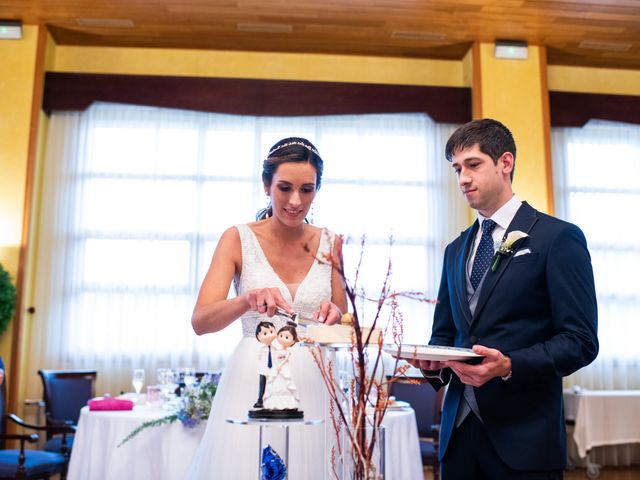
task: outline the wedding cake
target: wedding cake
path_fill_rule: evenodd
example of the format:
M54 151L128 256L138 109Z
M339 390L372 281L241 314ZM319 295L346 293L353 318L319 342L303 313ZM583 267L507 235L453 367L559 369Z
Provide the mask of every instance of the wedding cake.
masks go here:
M340 324L330 325L310 325L307 327L306 336L311 338L315 342L322 344L353 344L356 342L355 335L355 330L353 326L353 318L351 314L345 313L342 317ZM383 332L379 328L361 327L362 337L363 342L369 338L369 345L378 345Z

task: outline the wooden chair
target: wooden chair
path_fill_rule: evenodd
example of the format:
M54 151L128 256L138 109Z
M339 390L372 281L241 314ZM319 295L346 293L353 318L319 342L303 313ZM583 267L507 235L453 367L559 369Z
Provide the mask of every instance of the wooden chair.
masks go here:
M42 379L46 426L58 426L68 424L77 425L81 410L91 398L95 397L95 384L98 372L94 370L46 370L40 369L38 373ZM46 451L61 452L61 437L47 432L47 441L44 447ZM68 448L72 449L73 435L68 440Z
M15 415L6 413L6 377L0 388L0 479L48 479L53 475L60 474L61 480L66 479L69 457L69 451L66 446L68 436L74 432L74 427L68 425L48 426L30 425ZM27 429L45 432L52 435L57 434L60 438L61 452L53 452L25 449L26 443L35 443L39 438L37 434L8 434L6 428L8 419L20 426ZM6 449L6 440L19 441L19 449Z
M389 395L394 397L398 400L406 401L411 405L415 412L419 438L422 461L423 465L432 467L435 480L439 480L439 465L438 456L440 417L444 388L437 393L425 379L420 378L410 379L400 378L391 383L389 390Z

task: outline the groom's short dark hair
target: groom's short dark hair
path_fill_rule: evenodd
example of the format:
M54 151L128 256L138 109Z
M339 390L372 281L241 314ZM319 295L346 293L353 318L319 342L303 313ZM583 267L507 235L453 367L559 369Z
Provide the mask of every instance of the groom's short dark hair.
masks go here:
M454 153L472 147L477 144L481 152L491 157L496 165L498 160L505 152L509 152L513 155L514 161L514 168L511 173L511 180L513 180L513 175L515 168L516 148L515 141L511 132L505 125L498 121L493 119L482 119L469 122L458 128L451 136L447 142L445 149L445 157L451 163Z
M258 334L260 333L261 328L273 328L275 331L275 326L272 322L266 321L262 321L257 324L255 332L256 339L258 338Z

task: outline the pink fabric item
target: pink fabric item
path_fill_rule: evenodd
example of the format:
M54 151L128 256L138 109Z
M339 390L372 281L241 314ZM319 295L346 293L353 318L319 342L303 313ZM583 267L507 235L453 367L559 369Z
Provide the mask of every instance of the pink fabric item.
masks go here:
M92 399L88 401L89 409L92 411L96 411L100 410L105 411L112 410L110 411L119 410L132 410L134 405L133 401L122 399L118 399L110 397L100 398Z

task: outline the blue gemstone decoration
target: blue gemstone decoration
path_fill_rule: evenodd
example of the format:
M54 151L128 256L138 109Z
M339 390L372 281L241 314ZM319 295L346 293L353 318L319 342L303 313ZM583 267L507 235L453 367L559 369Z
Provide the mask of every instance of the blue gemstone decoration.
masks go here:
M282 459L270 445L266 445L263 449L261 467L262 465L262 471L261 480L283 480L286 475L286 467Z

